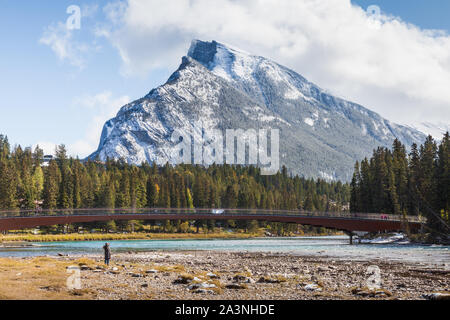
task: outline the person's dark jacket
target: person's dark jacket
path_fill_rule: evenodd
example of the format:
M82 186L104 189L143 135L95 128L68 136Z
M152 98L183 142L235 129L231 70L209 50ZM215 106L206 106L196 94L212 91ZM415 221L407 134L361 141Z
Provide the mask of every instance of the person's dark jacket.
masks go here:
M104 251L105 259L109 259L107 260L111 259L111 253L110 246L108 245L106 245L103 247Z

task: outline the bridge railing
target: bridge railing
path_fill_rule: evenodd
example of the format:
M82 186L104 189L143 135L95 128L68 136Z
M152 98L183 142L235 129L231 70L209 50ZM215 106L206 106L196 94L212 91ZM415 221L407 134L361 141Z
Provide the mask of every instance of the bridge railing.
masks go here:
M67 209L23 210L0 211L0 218L23 217L70 216L94 216L133 215L153 215L176 214L183 214L221 216L219 215L234 216L249 216L253 215L264 216L284 216L307 217L330 218L336 218L358 220L375 220L404 221L405 217L398 215L394 215L379 213L360 213L338 212L315 212L300 210L254 209L228 209L180 208L117 208L113 209L105 208L88 208L86 209ZM424 222L423 218L419 216L406 216L407 222Z

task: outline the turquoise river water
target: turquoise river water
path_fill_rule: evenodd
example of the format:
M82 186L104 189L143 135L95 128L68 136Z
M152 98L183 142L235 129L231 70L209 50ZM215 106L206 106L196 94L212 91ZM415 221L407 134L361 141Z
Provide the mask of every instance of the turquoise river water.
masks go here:
M175 251L188 250L250 252L283 253L304 256L328 257L333 259L369 261L376 260L409 262L425 266L437 266L441 268L450 268L450 246L405 244L365 244L349 245L347 236L331 236L326 237L276 238L262 238L239 240L149 240L127 241L110 241L113 253L118 252ZM77 255L98 255L102 254L103 241L83 241L79 242L65 242L37 243L30 247L18 248L0 248L0 257L20 257L54 255L60 254Z

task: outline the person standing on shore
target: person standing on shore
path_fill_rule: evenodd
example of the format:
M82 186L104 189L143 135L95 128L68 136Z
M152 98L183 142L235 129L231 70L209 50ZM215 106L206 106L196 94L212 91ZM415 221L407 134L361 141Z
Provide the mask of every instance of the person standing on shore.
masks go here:
M111 251L109 243L105 243L105 245L103 246L105 262L106 265L109 266L109 264L111 257Z

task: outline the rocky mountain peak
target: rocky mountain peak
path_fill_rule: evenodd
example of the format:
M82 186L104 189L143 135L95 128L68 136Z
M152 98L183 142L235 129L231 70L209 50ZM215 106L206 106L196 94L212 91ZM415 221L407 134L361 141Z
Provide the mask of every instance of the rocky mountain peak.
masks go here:
M174 163L176 157L171 135L175 130L185 130L197 121L202 121L207 128L230 129L278 129L280 133L280 164L286 166L292 173L315 178L351 180L354 162L370 155L377 146L390 146L396 137L408 147L414 142L421 143L426 136L414 129L395 124L358 104L335 97L295 72L271 60L213 41L209 42L194 40L187 54L176 71L171 75L166 83L150 91L148 95L123 107L116 116L105 124L99 148L90 158L124 158L129 163L140 164L145 161L163 164L167 162Z

